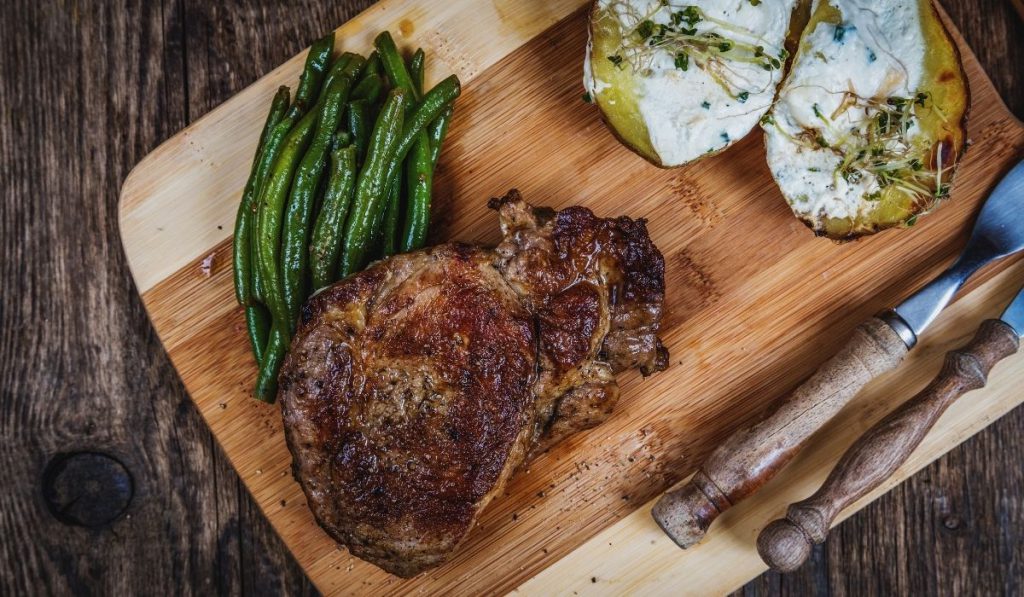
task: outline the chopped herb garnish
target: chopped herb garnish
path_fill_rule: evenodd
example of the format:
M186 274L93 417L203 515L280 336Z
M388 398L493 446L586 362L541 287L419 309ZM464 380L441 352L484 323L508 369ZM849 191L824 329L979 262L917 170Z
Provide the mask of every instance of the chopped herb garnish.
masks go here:
M710 109L711 105L708 101L704 100L701 104L702 107L707 110Z
M675 57L674 64L676 68L683 71L687 71L689 66L689 56L685 53L680 52Z
M654 33L656 26L654 22L648 19L643 21L642 21L636 30L642 41L648 40Z
M745 103L749 98L749 92L745 91L743 91L736 96L738 101L741 103Z
M691 6L686 7L681 13L683 20L692 26L703 19L701 10L696 6Z
M833 36L833 40L840 43L843 42L847 29L844 25L840 24L835 26L835 28Z
M582 96L582 100L587 103L593 103L593 98L590 92L585 92Z
M618 67L622 66L623 60L622 56L617 55L609 55L608 60L613 64Z
M679 52L676 56L675 64L677 69L681 71L687 71L690 67L690 56L685 52Z

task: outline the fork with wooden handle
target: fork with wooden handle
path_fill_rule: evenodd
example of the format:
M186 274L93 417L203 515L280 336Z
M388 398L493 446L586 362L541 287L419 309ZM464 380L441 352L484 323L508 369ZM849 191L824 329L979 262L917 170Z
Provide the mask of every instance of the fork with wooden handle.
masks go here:
M1005 314L1003 320L988 320L984 322L971 342L964 347L947 353L944 364L939 374L925 389L873 426L845 453L822 486L814 495L789 507L785 518L772 522L759 535L757 545L761 558L772 568L781 572L793 571L802 565L809 555L812 545L823 542L834 519L843 510L881 484L904 463L946 409L963 394L984 387L989 373L995 364L1018 351L1020 340L1017 329L1024 329L1024 292L1013 303L1018 305L1020 320L1010 323Z
M751 427L735 434L718 447L685 485L664 495L654 507L652 514L660 526L680 547L687 548L700 541L710 525L720 514L760 488L790 461L810 435L832 418L870 381L898 365L923 331L937 316L967 279L984 265L1024 249L1024 211L1020 207L1024 192L1024 166L1024 162L1016 165L1003 179L985 202L966 248L955 264L941 276L881 318L872 318L857 328L851 341L786 399L774 414Z

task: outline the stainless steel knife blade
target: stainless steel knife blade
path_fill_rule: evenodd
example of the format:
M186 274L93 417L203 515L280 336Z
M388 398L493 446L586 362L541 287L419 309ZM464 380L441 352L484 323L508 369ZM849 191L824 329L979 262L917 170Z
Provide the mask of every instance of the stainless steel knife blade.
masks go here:
M943 274L881 318L897 332L910 349L916 344L918 337L950 302L956 293L971 276L985 265L1024 249L1024 160L1007 173L990 195L983 206L967 245L958 260Z
M1008 306L1002 315L1000 319L1014 329L1018 335L1024 337L1024 290L1023 288Z

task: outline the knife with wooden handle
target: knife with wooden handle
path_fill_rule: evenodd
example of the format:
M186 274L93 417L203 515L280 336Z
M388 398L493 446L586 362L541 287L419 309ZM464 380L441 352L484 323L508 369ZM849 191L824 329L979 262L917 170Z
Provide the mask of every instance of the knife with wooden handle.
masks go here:
M946 409L963 394L984 387L993 365L1019 351L1021 333L1024 329L1024 291L1022 291L999 320L986 320L968 345L946 354L943 367L935 379L923 390L868 430L842 457L823 485L814 495L789 507L785 518L772 522L760 534L757 545L761 558L772 568L781 572L793 571L801 566L810 554L812 545L823 542L834 519L843 510L882 483L904 463Z
M771 416L733 435L718 447L683 486L664 495L653 508L652 515L663 530L683 549L700 542L713 521L723 512L759 489L789 462L808 438L842 409L869 381L895 368L970 276L986 264L1024 249L1024 162L1020 162L1006 175L985 202L966 248L950 269L896 308L859 326L846 346L782 402Z

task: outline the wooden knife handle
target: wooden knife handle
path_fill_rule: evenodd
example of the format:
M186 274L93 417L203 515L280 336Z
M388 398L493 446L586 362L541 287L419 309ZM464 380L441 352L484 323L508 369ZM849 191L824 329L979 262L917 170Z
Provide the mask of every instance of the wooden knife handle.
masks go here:
M762 559L775 570L785 572L796 570L807 558L813 544L822 543L832 522L841 511L883 482L909 457L948 406L964 393L984 387L989 372L996 363L1018 351L1019 339L1013 328L998 319L984 322L971 342L965 347L947 353L943 367L938 375L927 387L868 430L843 456L820 489L808 499L791 505L785 518L772 522L760 534L757 545Z
M751 427L734 434L717 448L685 485L664 495L654 507L652 514L663 530L683 549L700 541L713 521L723 512L761 487L792 459L798 449L808 437L830 419L872 379L896 367L909 350L895 331L879 318L872 318L859 326L846 346L822 366L787 398L772 415Z

